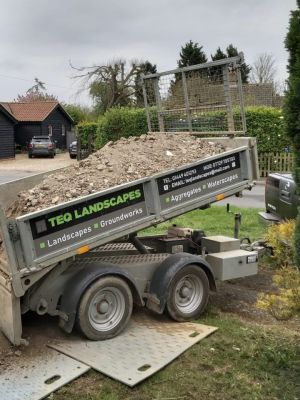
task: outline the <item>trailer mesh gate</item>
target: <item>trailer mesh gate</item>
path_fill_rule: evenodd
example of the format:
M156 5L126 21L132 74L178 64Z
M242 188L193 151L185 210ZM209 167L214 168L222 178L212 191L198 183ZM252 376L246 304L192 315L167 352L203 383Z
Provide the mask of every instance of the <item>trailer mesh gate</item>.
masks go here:
M141 80L149 132L181 132L185 131L202 133L206 135L244 134L246 130L240 67L243 60L242 54L240 56L192 66L156 74L142 75Z

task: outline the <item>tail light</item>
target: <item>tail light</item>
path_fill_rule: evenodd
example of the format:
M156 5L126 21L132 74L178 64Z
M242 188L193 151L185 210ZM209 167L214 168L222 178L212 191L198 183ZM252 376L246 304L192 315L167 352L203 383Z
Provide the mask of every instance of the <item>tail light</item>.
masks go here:
M31 143L28 145L28 148L31 148L29 149L33 148L33 144Z
M53 149L53 144L48 144L48 149Z

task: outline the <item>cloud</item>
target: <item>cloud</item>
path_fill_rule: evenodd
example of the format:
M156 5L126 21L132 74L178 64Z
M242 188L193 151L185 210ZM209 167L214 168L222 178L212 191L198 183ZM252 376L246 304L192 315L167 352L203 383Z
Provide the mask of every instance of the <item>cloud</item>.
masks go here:
M215 51L218 46L225 49L228 44L232 43L244 52L247 63L253 63L257 55L263 52L272 53L277 61L278 76L283 80L286 75L285 66L287 58L283 43L287 31L289 11L296 8L296 0L249 0L245 2L238 0L211 0L207 2L196 0L154 0L150 2L133 0L111 0L107 2L96 0L10 0L9 2L2 0L0 19L1 48L0 52L0 87L3 99L11 99L24 90L25 81L3 78L1 75L11 75L30 80L36 77L48 83L48 90L67 101L71 101L73 89L60 89L50 84L68 88L73 85L70 79L72 73L68 63L70 59L77 66L103 63L114 58L121 57L128 59L147 59L157 64L159 71L176 67L181 46L191 39L203 46L208 56Z

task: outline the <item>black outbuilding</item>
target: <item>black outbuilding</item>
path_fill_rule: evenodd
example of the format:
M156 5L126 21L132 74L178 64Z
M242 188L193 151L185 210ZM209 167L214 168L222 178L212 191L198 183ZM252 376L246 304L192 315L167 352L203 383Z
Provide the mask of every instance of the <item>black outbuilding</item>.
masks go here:
M0 103L0 159L9 158L13 158L15 155L15 145L14 128L17 123L17 121Z
M33 102L18 102L0 103L3 109L5 109L17 122L17 123L14 129L15 134L14 136L16 145L25 149L33 136L42 135L51 136L56 143L57 148L65 149L67 146L67 136L72 133L74 122L70 116L57 101L37 101Z

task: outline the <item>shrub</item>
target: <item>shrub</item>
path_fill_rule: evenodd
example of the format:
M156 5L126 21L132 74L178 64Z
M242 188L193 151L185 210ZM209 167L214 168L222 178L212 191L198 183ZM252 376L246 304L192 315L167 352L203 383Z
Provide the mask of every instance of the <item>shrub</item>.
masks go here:
M293 241L295 226L295 220L289 220L279 224L274 224L268 227L266 235L266 241L268 245L273 249L273 254L272 256L276 267L284 265L289 266L293 265L294 259L294 254Z
M269 107L248 107L245 112L246 116L247 134L257 138L258 153L267 152L283 152L291 146L291 141L285 133L283 116L280 109Z
M277 319L284 320L289 318L296 314L300 313L300 275L297 269L293 267L283 267L273 276L273 284L278 293L272 294L261 293L258 298L257 307L266 310Z
M86 147L88 144L88 138L90 134L92 138L92 143L94 143L98 134L97 130L98 124L94 122L80 122L77 127L78 131L78 135L81 141L81 143L82 147Z
M78 104L66 104L62 103L63 107L66 112L71 116L73 120L75 125L77 125L80 123L84 121L91 121L94 116L93 115L93 114L89 108Z
M121 108L113 108L109 110L99 119L97 133L97 147L100 147L109 141L115 141L123 137L135 136L139 136L148 132L147 120L146 117L145 110L140 108L132 108L125 107Z

